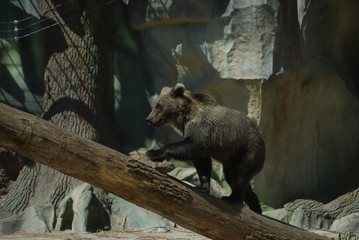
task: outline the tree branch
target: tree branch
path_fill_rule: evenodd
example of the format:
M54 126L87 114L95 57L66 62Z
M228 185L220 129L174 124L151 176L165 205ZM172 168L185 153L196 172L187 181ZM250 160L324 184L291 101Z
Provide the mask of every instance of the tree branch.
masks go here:
M135 204L158 214L188 229L213 239L299 239L303 240L326 239L326 238L257 214L245 207L234 207L221 200L202 192L148 166L114 150L85 138L78 136L44 120L0 103L0 146L19 153L30 159L58 170L66 174L99 187Z

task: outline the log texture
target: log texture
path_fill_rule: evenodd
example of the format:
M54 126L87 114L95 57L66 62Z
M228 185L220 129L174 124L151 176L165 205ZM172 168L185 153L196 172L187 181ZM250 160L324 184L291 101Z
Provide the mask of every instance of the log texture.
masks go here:
M135 204L158 214L188 229L213 239L222 239L226 240L235 239L299 239L304 240L329 239L288 225L255 213L245 207L234 207L217 198L204 193L152 168L121 153L85 138L78 136L44 120L0 103L0 146L19 153L30 159L58 170L66 174L99 187Z

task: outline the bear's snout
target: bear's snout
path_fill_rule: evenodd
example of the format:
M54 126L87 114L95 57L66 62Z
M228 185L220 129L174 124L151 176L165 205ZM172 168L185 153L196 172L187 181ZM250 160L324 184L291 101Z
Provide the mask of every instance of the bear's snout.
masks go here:
M156 123L153 116L152 117L150 113L146 118L147 125L148 124L152 126L155 126L156 124Z
M159 118L156 116L151 116L151 114L149 114L146 118L146 122L151 126L155 127L159 127L159 126L163 125L163 118Z
M151 125L151 119L148 115L145 120L146 120L147 123Z

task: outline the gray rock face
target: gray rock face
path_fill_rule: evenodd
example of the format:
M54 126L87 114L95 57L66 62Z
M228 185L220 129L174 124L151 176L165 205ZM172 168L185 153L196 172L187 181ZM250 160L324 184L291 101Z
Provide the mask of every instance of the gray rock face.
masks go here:
M353 188L358 182L357 167L352 160L357 159L359 139L357 135L359 127L355 119L359 119L359 103L357 98L350 93L339 75L317 68L307 66L298 68L298 72L287 73L274 77L263 84L261 121L260 126L266 142L266 160L264 169L256 179L257 187L261 199L270 205L277 207L296 198L311 197L327 201ZM292 86L292 81L297 83Z
M140 29L149 55L152 73L155 79L156 90L160 90L163 85L181 81L195 90L201 89L216 79L261 79L268 78L272 73L274 43L275 37L274 33L276 26L276 15L278 3L274 1L184 1L177 1L173 0L161 5L161 1L151 1L143 6L146 10L146 16L140 17L134 13L134 27ZM148 24L159 20L163 20L155 26Z
M299 198L305 198L309 197L326 201L332 200L336 197L357 187L359 183L358 173L359 167L357 161L359 154L359 127L358 123L359 115L359 104L356 85L357 77L353 78L350 65L358 61L350 57L354 52L359 53L358 44L353 44L351 40L359 38L359 30L352 23L358 20L359 7L353 1L349 1L344 4L332 1L321 1L309 2L299 1L298 16L299 20L295 24L288 22L292 29L297 26L298 31L292 30L293 34L299 33L297 42L293 40L294 47L279 48L284 59L288 60L293 65L283 65L283 71L275 74L262 84L262 106L260 128L263 133L266 144L266 161L264 169L258 176L256 185L261 199L271 206L278 207L287 202Z
M353 232L358 233L359 231L359 213L354 213L339 219L336 219L331 225L329 230L335 232L340 232L344 233L349 232Z
M356 190L347 194L343 195L332 201L326 204L324 204L314 200L308 200L300 199L290 203L285 204L284 208L274 210L265 212L264 214L273 218L277 219L295 226L309 230L323 230L342 233L354 232L359 233L359 197L358 199L359 189Z
M0 220L0 234L11 234L19 231L32 232L43 232L45 233L50 232L53 230L55 219L55 208L51 205L42 205L38 206L33 206L27 209L23 212L15 216L10 217L6 218Z
M119 221L121 222L121 230L133 230L153 232L166 232L170 230L173 225L167 220L158 215L148 211L135 205L120 198L115 198L113 202L112 209L113 216Z

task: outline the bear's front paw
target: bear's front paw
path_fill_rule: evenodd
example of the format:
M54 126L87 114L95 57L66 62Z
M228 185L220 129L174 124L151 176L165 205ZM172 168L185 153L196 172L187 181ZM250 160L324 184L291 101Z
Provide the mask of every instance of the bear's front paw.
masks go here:
M147 151L146 156L147 154L147 156L150 160L155 162L159 162L163 161L167 158L164 150L163 149L159 149L157 150L151 150Z

